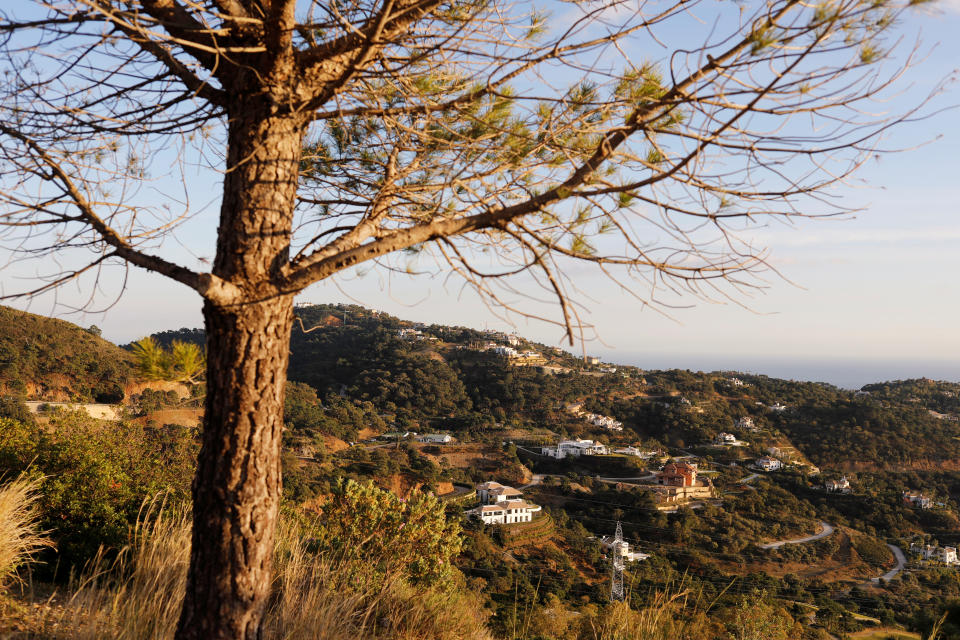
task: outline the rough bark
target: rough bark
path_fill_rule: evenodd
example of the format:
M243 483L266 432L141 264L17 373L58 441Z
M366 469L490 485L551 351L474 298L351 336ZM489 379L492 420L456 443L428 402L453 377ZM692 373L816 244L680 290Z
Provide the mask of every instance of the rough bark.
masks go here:
M206 300L204 310L207 339L207 385L203 441L193 486L194 525L187 591L176 637L180 640L252 640L259 638L264 608L270 591L275 528L281 489L280 454L283 400L292 323L292 295L279 295L272 283L289 258L289 245L303 125L291 116L278 116L265 101L244 104L229 122L229 145L214 274L236 286L237 296L226 303Z

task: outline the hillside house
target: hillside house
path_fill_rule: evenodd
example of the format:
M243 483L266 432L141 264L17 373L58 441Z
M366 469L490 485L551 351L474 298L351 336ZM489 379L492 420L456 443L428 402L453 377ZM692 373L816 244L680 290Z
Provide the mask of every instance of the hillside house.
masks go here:
M615 449L612 452L624 455L635 456L645 460L650 459L657 456L659 452L655 451L645 451L633 446L628 446L623 448Z
M697 478L697 464L686 462L671 462L666 464L662 470L656 474L657 486L653 488L660 502L667 503L673 503L696 499L704 499L713 497L713 485L711 480L707 478Z
M623 431L623 423L611 417L592 413L585 413L587 414L582 414L585 419L593 425L612 431Z
M852 489L848 480L845 476L838 480L828 480L825 484L826 491L833 493L850 493Z
M906 490L902 492L902 497L903 501L914 508L925 509L930 509L933 505L932 499L926 496L922 492L910 491Z
M630 544L624 541L620 543L620 552L623 560L630 562L641 561L648 559L650 555L632 549ZM614 545L612 536L605 536L600 539L601 547L607 551L612 551Z
M956 547L944 547L929 545L924 545L910 544L910 551L919 555L922 560L943 563L949 565L960 565L960 561Z
M587 365L599 365L601 361L600 357L592 356L584 356L584 360Z
M509 524L532 521L535 513L542 511L540 506L521 499L508 500L494 504L486 504L467 511L468 515L478 518L485 524Z
M507 338L507 343L512 347L516 347L521 344L521 340L518 336L514 335L509 335Z
M592 440L576 439L578 440L561 440L556 446L544 447L541 448L541 454L547 456L559 459L570 457L578 457L582 455L605 455L609 452L606 446Z
M689 487L696 485L697 477L697 468L689 463L679 462L680 463L672 462L665 465L662 471L656 473L657 484L662 486Z
M769 472L780 471L783 467L783 463L778 459L767 456L764 456L755 460L754 465L759 469L763 471Z
M441 434L435 433L433 434L425 434L416 436L415 439L420 442L431 444L449 444L454 442L454 438L448 434Z
M729 446L737 444L737 438L733 434L725 432L720 432L714 437L713 443L718 446Z
M514 488L492 481L487 481L476 486L476 491L478 498L482 504L497 504L522 497L522 492Z
M736 429L745 431L756 432L758 429L753 420L750 416L744 416L739 418L735 424Z

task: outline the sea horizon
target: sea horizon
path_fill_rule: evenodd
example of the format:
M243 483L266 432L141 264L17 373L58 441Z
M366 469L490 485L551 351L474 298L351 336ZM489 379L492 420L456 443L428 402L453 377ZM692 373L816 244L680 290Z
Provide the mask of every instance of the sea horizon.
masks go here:
M721 371L733 371L795 381L823 382L845 389L856 390L867 384L921 378L960 383L960 361L921 359L876 358L872 359L839 358L831 359L778 357L774 358L745 355L645 353L598 350L597 354L606 362L633 366L649 370L683 369L702 372Z

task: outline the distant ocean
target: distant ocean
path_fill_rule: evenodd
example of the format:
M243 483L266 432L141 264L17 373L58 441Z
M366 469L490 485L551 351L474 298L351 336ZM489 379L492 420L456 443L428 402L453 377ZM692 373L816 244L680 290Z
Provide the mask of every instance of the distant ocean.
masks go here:
M608 352L597 350L596 355L600 355L607 362L636 366L645 369L688 369L694 371L734 370L746 373L761 374L776 378L804 381L826 382L842 388L857 389L868 383L927 377L931 379L960 382L960 361L875 359L869 360L766 358L734 355L730 356L687 354Z

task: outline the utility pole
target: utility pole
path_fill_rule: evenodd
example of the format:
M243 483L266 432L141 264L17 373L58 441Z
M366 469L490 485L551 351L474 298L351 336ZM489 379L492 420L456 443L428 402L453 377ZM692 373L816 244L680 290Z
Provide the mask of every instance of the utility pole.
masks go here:
M623 579L624 561L624 556L623 549L626 544L623 539L622 529L620 521L617 521L615 536L611 546L611 551L613 556L612 563L611 590L610 602L622 602L624 599L624 583Z

